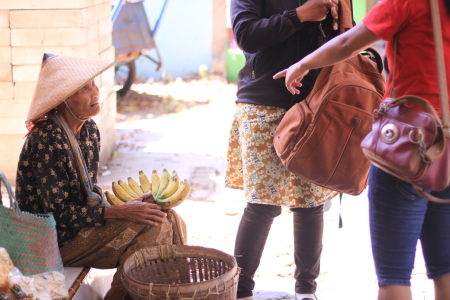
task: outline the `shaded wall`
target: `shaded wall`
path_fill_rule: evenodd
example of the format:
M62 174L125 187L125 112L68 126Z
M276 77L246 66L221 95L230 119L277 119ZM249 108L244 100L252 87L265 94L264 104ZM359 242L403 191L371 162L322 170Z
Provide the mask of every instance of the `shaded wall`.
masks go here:
M114 49L112 45L112 24L110 20L111 5L109 0L73 0L69 1L51 0L0 0L0 170L4 172L9 180L14 184L19 154L23 145L26 132L25 121L38 76L43 53L47 52L52 54L105 59L113 61L115 57ZM114 150L115 145L114 126L116 114L116 95L113 90L114 82L114 69L111 68L96 79L100 92L101 114L94 118L100 128L102 139L101 164L105 163Z

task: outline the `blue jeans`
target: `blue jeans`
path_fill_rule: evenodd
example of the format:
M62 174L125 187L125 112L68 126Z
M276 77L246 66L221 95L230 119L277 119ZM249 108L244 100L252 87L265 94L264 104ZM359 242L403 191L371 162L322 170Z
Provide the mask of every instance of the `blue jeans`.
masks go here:
M369 206L372 249L379 286L392 285L410 286L411 275L414 265L417 242L420 238L422 246L424 258L426 265L428 278L432 279L450 273L450 204L441 204L430 202L421 197L414 189L411 184L404 182L372 165L369 176ZM435 196L450 200L450 186L444 190L439 192L431 192Z

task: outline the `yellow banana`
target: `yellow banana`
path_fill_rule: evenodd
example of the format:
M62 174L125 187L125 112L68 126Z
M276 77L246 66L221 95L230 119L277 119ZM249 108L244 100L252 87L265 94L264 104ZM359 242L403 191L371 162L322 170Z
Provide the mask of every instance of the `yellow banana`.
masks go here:
M125 202L127 201L134 200L134 198L123 189L118 183L114 182L112 184L112 189L116 197Z
M152 187L151 189L153 197L154 195L155 197L157 193L160 185L160 177L156 170L153 170L152 173L151 178Z
M121 180L118 180L118 184L132 197L134 198L132 199L135 199L139 197L128 184Z
M108 191L106 191L105 194L107 200L110 205L116 205L124 203L124 202L119 199L119 198L112 194Z
M139 170L139 181L141 186L140 186L143 192L146 193L151 191L151 184L148 178L145 173L141 170L140 172Z
M165 210L176 207L177 206L183 202L184 200L188 195L190 191L190 185L186 179L184 181L180 182L179 187L175 193L171 196L165 199L161 200L156 200L156 202L161 208Z
M128 178L128 184L131 189L139 196L140 196L144 193L140 186L139 185L133 178L129 177Z
M164 168L161 175L160 179L160 183L156 196L160 195L165 189L168 186L170 178L170 174L167 169Z
M175 193L178 188L179 184L179 177L175 170L174 172L173 170L172 175L169 180L169 182L167 186L160 195L157 195L157 198L162 199L169 197Z

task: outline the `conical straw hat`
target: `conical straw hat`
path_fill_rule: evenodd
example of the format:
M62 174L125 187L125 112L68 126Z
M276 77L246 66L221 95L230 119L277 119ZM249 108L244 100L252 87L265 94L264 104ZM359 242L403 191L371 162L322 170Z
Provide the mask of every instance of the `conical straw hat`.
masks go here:
M61 103L81 88L87 83L116 63L104 60L82 58L63 56L59 56L45 53L34 94L30 105L27 118L26 123L30 122L42 116Z

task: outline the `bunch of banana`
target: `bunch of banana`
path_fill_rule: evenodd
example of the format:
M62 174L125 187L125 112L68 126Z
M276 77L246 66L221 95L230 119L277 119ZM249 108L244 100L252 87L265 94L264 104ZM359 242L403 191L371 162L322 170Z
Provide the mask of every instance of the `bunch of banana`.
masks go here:
M128 183L121 180L112 183L112 187L113 193L106 191L105 194L107 201L112 205L121 204L135 199L147 192L151 192L157 204L161 206L162 209L169 209L181 204L190 192L190 185L186 179L180 182L179 176L176 171L173 171L171 175L165 168L160 176L156 170L152 170L151 181L143 171L139 171L139 181L140 185L131 177L128 178Z
M162 198L162 196L156 197L156 202L162 209L166 210L177 206L183 202L184 200L188 195L190 191L190 186L189 182L185 179L183 181L179 182L178 186L174 193L169 196Z
M116 205L126 203L120 199L113 194L112 194L108 191L106 191L105 194L107 200L110 205Z
M106 191L105 194L107 200L110 205L115 205L124 203L128 201L133 200L137 198L144 193L136 188L139 187L135 181L131 178L128 179L129 183L128 184L121 180L119 180L116 182L112 182L112 189L113 193ZM137 185L137 187L134 186Z
M155 169L152 173L152 192L157 204L161 206L162 209L166 210L172 208L181 204L188 195L190 191L190 185L186 179L181 181L176 171L174 171L170 174L167 169L164 169L159 177L159 175Z

